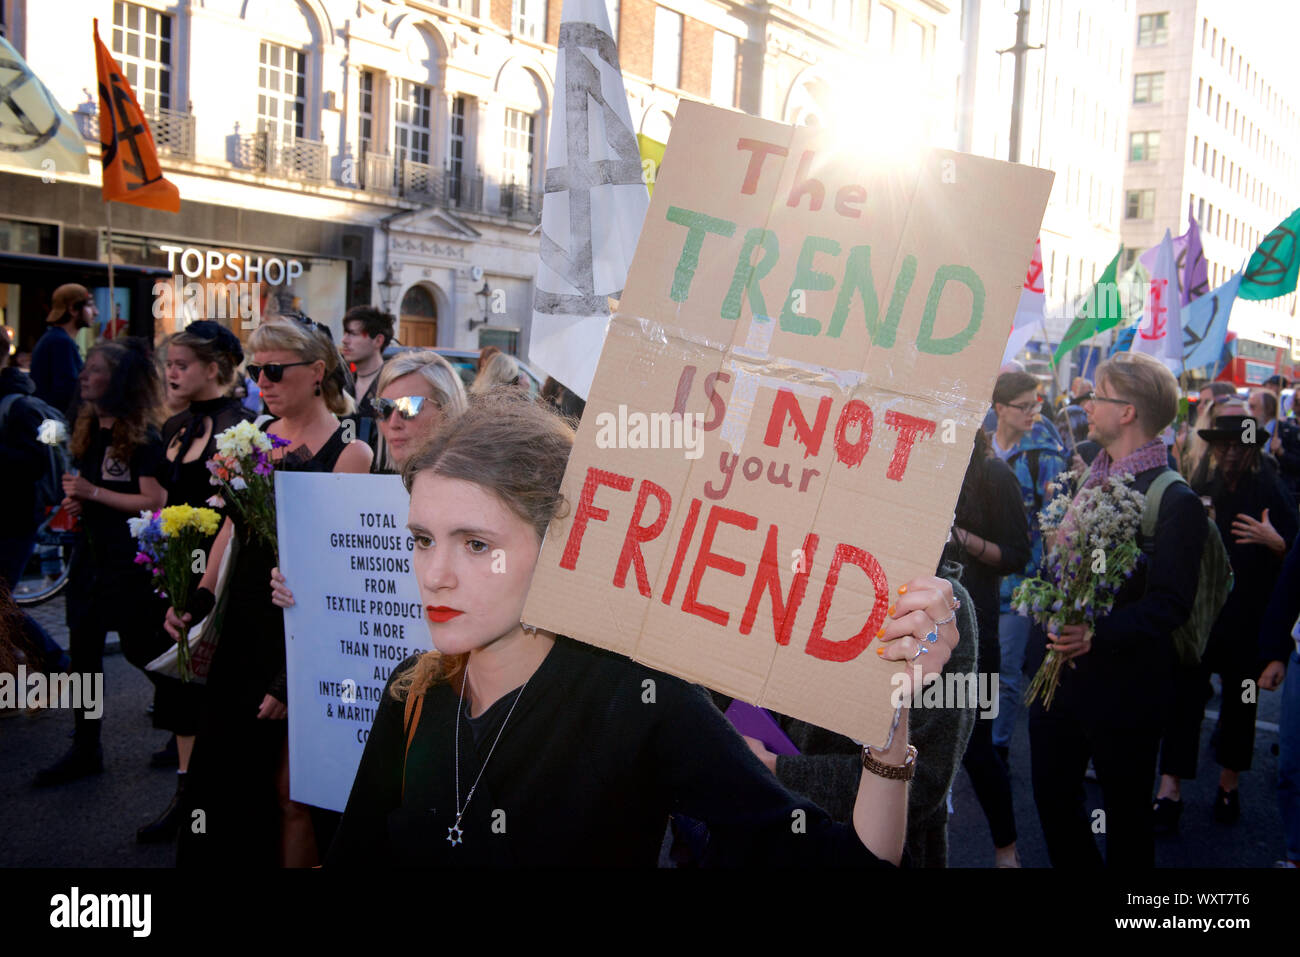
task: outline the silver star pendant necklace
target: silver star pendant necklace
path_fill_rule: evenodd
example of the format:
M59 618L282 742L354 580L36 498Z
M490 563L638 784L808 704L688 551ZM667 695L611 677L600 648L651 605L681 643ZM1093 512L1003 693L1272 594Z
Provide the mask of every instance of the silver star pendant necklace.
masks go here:
M474 783L469 790L463 807L460 803L459 770L459 731L463 709L464 690L468 680L468 671L466 667L460 691L455 734L455 783L457 812L455 822L448 830L447 840L453 847L463 843L463 832L460 826L462 818L468 807L477 787L513 713L526 688L531 676L525 682L508 711L500 729Z

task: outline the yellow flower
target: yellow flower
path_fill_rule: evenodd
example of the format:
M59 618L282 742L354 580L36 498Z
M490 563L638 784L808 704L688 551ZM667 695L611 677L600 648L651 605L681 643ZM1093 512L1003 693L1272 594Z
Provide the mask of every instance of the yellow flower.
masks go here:
M201 533L205 535L213 535L217 533L221 519L217 512L208 508L199 508L194 511L194 523Z
M191 506L183 504L164 508L161 513L161 530L166 537L174 537L190 524L194 510Z

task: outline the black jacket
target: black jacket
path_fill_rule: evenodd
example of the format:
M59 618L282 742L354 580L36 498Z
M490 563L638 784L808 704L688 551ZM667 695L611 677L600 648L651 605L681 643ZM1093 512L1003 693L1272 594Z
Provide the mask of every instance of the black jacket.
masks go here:
M9 395L21 396L11 402L0 433L0 507L0 537L22 537L32 534L37 524L35 512L35 484L44 473L49 451L37 440L37 432L44 417L26 397L35 395L35 385L27 374L15 367L0 368L0 403Z
M1264 612L1259 638L1261 657L1266 661L1289 661L1291 655L1297 652L1296 643L1290 635L1300 613L1300 537L1290 549Z
M57 326L49 326L34 348L31 360L31 377L36 387L37 395L56 409L65 414L70 422L75 418L69 412L78 393L78 378L84 363L75 341L65 330Z
M1052 709L1068 709L1081 720L1098 727L1118 729L1137 727L1145 729L1163 726L1171 703L1177 658L1171 633L1190 616L1196 593L1201 557L1208 531L1208 521L1198 496L1183 483L1174 483L1163 493L1151 554L1141 562L1117 595L1111 613L1097 622L1090 651L1074 659L1075 668L1065 667ZM1042 629L1032 629L1026 668L1029 673L1035 672L1046 654L1046 637ZM1134 477L1133 488L1145 494L1165 466L1140 472ZM1139 530L1138 544L1146 546Z
M882 865L863 845L852 828L834 823L818 806L787 791L755 756L702 689L608 652L561 637L528 683L501 737L496 739L506 708L484 727L477 747L465 719L457 715L458 695L452 684L437 684L428 691L409 757L403 801L403 706L385 690L326 866L336 867L502 865L656 866L669 814L676 812L708 824L711 835L708 864L804 863ZM463 844L453 847L446 838L456 816L454 732L459 719L460 802L464 802L494 741L498 741L461 822ZM393 677L414 666L414 656L401 665ZM791 826L801 817L806 828Z

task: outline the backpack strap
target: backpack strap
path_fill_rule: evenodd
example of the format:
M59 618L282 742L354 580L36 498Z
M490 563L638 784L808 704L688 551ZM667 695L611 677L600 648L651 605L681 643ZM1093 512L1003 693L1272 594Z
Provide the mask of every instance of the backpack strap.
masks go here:
M0 400L0 430L3 430L6 423L9 412L19 399L25 397L18 393L11 393Z
M1008 460L1009 465L1022 456L1025 456L1033 490L1034 507L1030 515L1031 523L1036 520L1038 513L1042 510L1043 504L1042 491L1040 487L1039 465L1042 449L1038 447L1026 450L1018 450Z
M406 769L406 765L412 743L421 715L425 692L408 693L404 711L404 726L406 738L403 766L402 781L402 797L404 801Z
M1165 491L1171 486L1177 483L1187 484L1184 478L1175 470L1166 470L1155 478L1145 494L1141 522L1141 530L1143 538L1143 550L1150 552L1154 546L1154 537L1159 515L1159 510Z

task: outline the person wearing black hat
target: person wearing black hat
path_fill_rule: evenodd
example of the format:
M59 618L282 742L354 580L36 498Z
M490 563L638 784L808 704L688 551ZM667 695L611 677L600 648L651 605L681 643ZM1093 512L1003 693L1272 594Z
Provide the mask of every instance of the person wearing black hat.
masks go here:
M80 515L81 531L73 550L67 590L66 609L73 672L88 676L102 674L106 632L116 630L126 659L141 669L167 647L158 636L157 622L162 614L147 568L135 562L136 547L127 525L127 518L162 507L167 495L159 480L163 459L161 438L153 422L160 404L157 372L147 342L136 337L102 342L91 349L80 377L81 405L69 446L77 472L63 475L64 509ZM76 709L73 747L63 758L37 775L37 786L58 784L102 771L101 717Z
M1198 430L1209 446L1209 477L1194 490L1212 503L1213 515L1228 553L1234 576L1234 587L1213 626L1199 666L1180 669L1173 709L1160 756L1161 786L1154 811L1157 830L1173 832L1182 809L1180 781L1195 777L1204 707L1213 694L1209 676L1219 674L1223 690L1215 752L1221 770L1213 814L1217 821L1230 824L1240 817L1239 774L1251 767L1258 686L1270 671L1284 668L1284 662L1271 661L1258 642L1264 612L1287 551L1300 531L1300 517L1271 460L1262 453L1267 436L1255 417L1231 413L1215 416L1212 427Z
M77 394L78 379L83 367L83 360L74 338L77 332L91 325L96 320L97 310L89 290L79 284L69 283L58 287L53 293L51 310L46 319L47 329L33 350L30 373L40 399L67 415Z
M244 356L241 344L233 332L213 320L193 322L165 342L166 391L173 407L184 402L188 406L165 422L161 433L166 456L160 480L167 491L167 504L206 507L215 490L206 464L216 452L216 437L227 428L254 417L229 391ZM137 831L137 839L144 843L173 841L180 822L180 802L185 786L190 755L201 716L203 683L187 682L151 671L147 673L156 688L153 727L172 732L175 741L154 756L155 763L167 766L175 759L177 769L177 792L161 815ZM205 553L211 550L211 539L203 545Z

